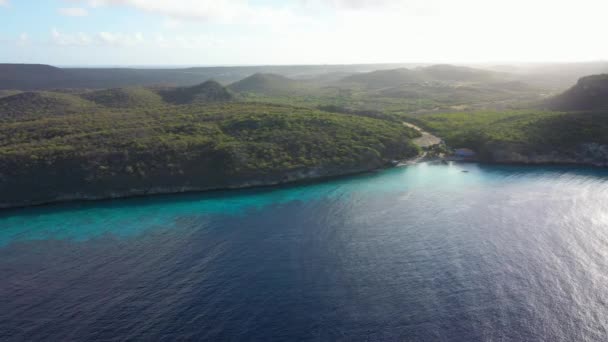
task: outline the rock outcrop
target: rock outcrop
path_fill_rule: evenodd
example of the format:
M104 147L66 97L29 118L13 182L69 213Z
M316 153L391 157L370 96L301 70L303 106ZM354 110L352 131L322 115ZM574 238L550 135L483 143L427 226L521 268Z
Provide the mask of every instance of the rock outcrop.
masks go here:
M540 164L564 164L583 165L601 167L608 167L608 145L603 145L595 143L586 143L567 150L556 150L534 151L527 150L516 146L497 146L486 148L483 154L482 160L490 162L501 163Z

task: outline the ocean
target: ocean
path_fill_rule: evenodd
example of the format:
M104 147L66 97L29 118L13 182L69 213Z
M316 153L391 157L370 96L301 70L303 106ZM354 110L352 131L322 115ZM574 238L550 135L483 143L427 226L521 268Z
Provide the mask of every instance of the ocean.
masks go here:
M606 341L608 337L608 170L568 167L532 167L467 164L436 165L426 163L315 183L247 190L172 195L96 202L82 202L0 211L0 341L113 341L117 340L280 341Z

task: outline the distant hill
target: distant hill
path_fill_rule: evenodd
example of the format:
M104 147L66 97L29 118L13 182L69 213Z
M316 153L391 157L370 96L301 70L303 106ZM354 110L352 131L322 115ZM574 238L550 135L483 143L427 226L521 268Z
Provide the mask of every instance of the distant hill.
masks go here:
M15 95L21 93L21 91L15 90L0 90L0 98Z
M181 87L162 90L159 93L165 101L174 104L186 104L195 103L216 102L229 101L233 99L233 96L228 89L217 82L211 80L195 86L189 87Z
M53 116L69 114L82 113L95 110L95 104L89 101L72 94L49 92L25 92L14 95L0 98L0 119L9 119L31 117Z
M504 81L503 76L514 75L518 79L530 84L555 89L564 89L584 75L608 73L608 62L590 63L549 64L520 66L507 66L471 68L449 65L438 65L423 67L419 64L370 64L348 65L238 66L174 68L69 68L62 68L38 64L0 64L0 90L51 90L63 88L102 89L137 86L192 86L210 79L226 84L233 83L255 74L270 74L279 75L295 80L332 82L339 86L341 80L348 80L349 75L363 75L379 70L401 70L402 76L407 76L404 82L438 81L443 82L483 82L486 77L499 77L496 81ZM418 74L414 79L412 73L402 72L404 68ZM378 72L374 77L384 75ZM374 87L384 87L379 84Z
M0 89L18 89L23 90L42 89L46 89L59 87L63 87L76 80L75 76L65 70L47 65L33 64L0 64Z
M596 62L562 63L532 63L517 65L490 67L491 69L499 71L505 71L515 75L521 80L529 84L553 90L563 91L569 88L581 78L588 75L594 75L608 73L608 62L604 61L596 61Z
M282 94L298 88L300 84L298 81L276 74L261 73L257 73L230 85L229 84L229 89L239 93L255 93L272 95L273 94Z
M414 70L403 68L387 70L380 70L348 76L342 79L340 83L345 84L359 84L369 88L395 87L406 84L420 83L425 81L422 75Z
M415 69L424 76L422 77L428 80L441 81L470 82L489 82L504 79L508 74L467 67L442 64L440 65L436 65Z
M397 87L405 85L432 82L448 83L461 82L477 83L488 82L503 81L508 80L508 74L466 67L447 65L432 65L434 66L421 67L414 69L409 69L403 68L388 70L381 70L352 75L344 78L339 82L342 84L357 84L369 88L384 88Z
M82 94L83 98L96 103L107 107L122 108L147 107L161 105L163 101L161 96L152 90L140 87L130 87L126 88L117 88L95 91Z
M62 88L73 88L102 89L135 86L193 86L206 80L213 79L225 84L235 82L256 73L270 73L292 78L297 78L301 79L319 77L329 73L352 73L394 68L401 65L390 64L360 65L305 65L283 66L249 66L170 68L78 68L59 68L47 65L31 64L0 64L0 90L8 89L25 90L50 90Z
M579 111L604 109L608 109L608 74L601 74L584 77L578 80L577 84L563 93L547 101L549 107L555 110L570 111L574 110Z

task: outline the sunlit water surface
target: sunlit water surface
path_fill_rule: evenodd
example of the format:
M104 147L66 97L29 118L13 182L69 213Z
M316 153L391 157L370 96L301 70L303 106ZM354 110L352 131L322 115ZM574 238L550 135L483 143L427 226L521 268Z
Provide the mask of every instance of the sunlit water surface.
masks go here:
M322 183L256 190L168 196L89 203L67 204L0 212L0 341L131 340L233 340L398 341L607 341L608 331L608 172L590 169L550 167L536 168L482 166L473 164L435 165L423 164Z

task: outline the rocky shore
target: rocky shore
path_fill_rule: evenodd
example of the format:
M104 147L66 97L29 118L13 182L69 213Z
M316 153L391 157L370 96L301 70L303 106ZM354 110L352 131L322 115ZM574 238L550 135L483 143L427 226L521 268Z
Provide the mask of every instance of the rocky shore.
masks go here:
M482 151L480 160L486 162L536 165L549 164L565 164L600 167L608 167L608 145L602 145L595 143L582 144L570 149L534 151L517 146L510 146L506 145L500 146L491 146L487 147Z
M7 209L41 205L64 202L105 200L155 195L213 191L277 186L286 184L310 181L317 181L337 177L354 175L374 171L393 166L392 162L384 161L380 162L375 161L365 165L353 166L316 167L290 171L271 175L259 175L255 177L249 177L245 175L217 184L205 184L205 182L193 185L136 186L129 188L114 188L107 186L100 186L95 190L88 189L71 193L57 190L52 192L50 191L42 197L39 193L37 198L19 198L8 193L0 195L0 209ZM117 184L124 184L118 180Z

